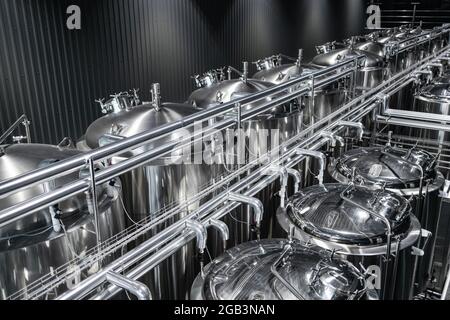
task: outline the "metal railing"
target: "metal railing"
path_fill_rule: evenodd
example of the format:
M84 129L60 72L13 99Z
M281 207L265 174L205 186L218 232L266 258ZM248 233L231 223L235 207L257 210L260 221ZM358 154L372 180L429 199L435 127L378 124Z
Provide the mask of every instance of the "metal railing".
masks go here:
M425 8L418 2L412 2L408 4L402 4L400 9L385 9L381 8L381 22L383 27L391 27L406 24L412 24L413 26L422 25L425 27L431 27L441 25L450 22L450 10L444 9L431 9Z

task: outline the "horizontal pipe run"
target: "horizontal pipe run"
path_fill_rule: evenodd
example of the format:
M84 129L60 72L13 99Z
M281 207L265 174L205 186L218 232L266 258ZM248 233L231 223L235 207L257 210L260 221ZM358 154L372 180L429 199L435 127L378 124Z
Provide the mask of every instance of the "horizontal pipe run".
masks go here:
M131 293L136 296L140 300L151 300L152 296L150 291L148 287L142 283L135 280L131 280L124 276L113 272L108 272L105 277L106 281L119 287Z
M255 93L212 108L200 111L181 120L169 123L156 128L96 149L85 153L59 162L51 166L33 171L4 181L0 185L0 196L4 196L10 193L26 187L76 171L84 167L88 158L94 161L100 161L142 146L153 139L162 137L164 135L192 124L197 121L203 121L207 118L215 117L232 110L238 102L242 105L252 103L272 95L279 94L293 86L310 79L311 75L310 74L295 78L286 82ZM343 61L337 64L315 72L312 74L316 77L325 75L347 65L351 66L355 60L364 58L362 55L355 58Z
M70 293L66 293L59 297L63 299L65 298L69 299L71 298L71 294ZM81 286L81 285L74 289L75 290L76 290L81 287L80 286L85 288L86 290L86 286L90 284L88 283ZM222 200L218 198L217 197L216 202L220 203ZM72 292L72 296L75 297L76 295L76 293L74 292ZM375 106L374 105L375 104L370 105L370 109L371 109ZM351 119L354 121L358 120L357 119L356 117L355 119ZM391 84L391 86L394 86L396 84ZM116 262L122 260L120 259L118 260L116 260ZM93 282L91 281L90 283L92 284ZM293 163L293 161L289 162L292 163ZM171 231L169 230L168 230L169 233ZM91 289L96 287L94 286ZM129 257L125 257L123 258L127 258ZM164 234L164 232L161 233ZM344 118L343 116L342 118ZM168 228L170 229L170 227ZM218 199L220 200L217 200ZM120 266L120 263L119 264Z
M379 86L375 89L377 90L381 89L387 85L385 84ZM392 78L390 82L387 83L389 83L395 80L396 79L400 79L400 76L396 77L393 78L393 80ZM395 83L393 84L391 84L391 86L395 85ZM354 111L356 112L359 110ZM344 115L347 116L349 115ZM176 229L171 229L174 230Z
M144 275L173 254L181 247L185 245L194 239L194 233L186 233L181 237L157 252L127 274L131 279L139 279ZM277 179L277 175L264 177L264 180L251 188L244 193L247 196L253 196ZM211 216L207 217L204 223L208 223L211 220L216 219L220 219L229 212L237 208L241 204L237 202L229 204L218 210ZM98 294L93 298L96 300L102 300L109 299L120 292L120 288L111 286L104 291ZM326 144L325 140L311 147L315 150ZM297 164L305 158L302 156L297 156L297 158L293 163Z
M380 116L381 115L377 116L377 121L381 123L394 125L401 126L412 127L422 129L426 129L433 130L450 132L450 125L440 124L430 122L405 119L392 117Z
M47 206L54 204L87 190L89 187L89 182L79 180L54 191L36 197L30 200L15 205L0 211L0 227L10 224L37 211L41 210ZM182 142L178 141L174 141L161 146L108 167L100 171L96 176L96 185L102 184L113 178L121 175L140 166L144 163L157 159L159 156L164 155L174 150ZM298 92L294 92L285 97L274 99L243 114L243 121L247 120L278 104L291 100L298 95ZM235 119L230 118L212 125L216 130L222 130L235 124ZM331 80L323 80L318 82L318 86L328 84L329 82L346 75L346 73L334 75ZM300 92L305 93L309 90L301 88ZM125 139L116 143L127 140Z

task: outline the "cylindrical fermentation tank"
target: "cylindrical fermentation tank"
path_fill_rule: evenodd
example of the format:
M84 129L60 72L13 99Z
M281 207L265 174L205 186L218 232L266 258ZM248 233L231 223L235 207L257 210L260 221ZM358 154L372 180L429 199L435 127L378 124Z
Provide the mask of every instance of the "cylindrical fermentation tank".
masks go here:
M191 299L198 300L338 300L376 299L376 295L365 287L365 277L352 264L339 258L331 252L313 246L302 244L299 240L268 239L248 242L227 250L224 254L207 265L195 280L191 290Z
M251 78L271 83L277 85L288 81L294 78L310 74L318 70L318 68L313 68L307 65L302 65L303 53L301 48L297 60L293 63L282 63L282 58L284 57L293 60L295 59L291 58L282 55L277 55L258 60L259 61L254 62L258 71ZM312 104L313 100L305 95L293 101L297 103L303 111L303 124L310 125L311 117L314 113L314 108Z
M408 250L418 239L420 235L420 225L418 221L411 213L411 207L407 199L388 191L373 191L367 188L359 186L339 184L327 184L308 187L289 198L286 208L279 208L277 215L278 223L284 231L288 232L291 226L295 226L294 237L301 240L335 252L335 254L346 258L356 266L362 266L371 272L377 270L376 277L380 280L371 283L374 289L381 290L383 298L407 299L412 281L412 273L403 271L413 269L413 261ZM396 259L392 258L387 266L383 261L389 247L391 252L396 252ZM389 230L388 223L391 228L390 236L387 236Z
M424 255L418 258L416 273L418 283L415 287L415 292L421 292L428 284L432 276L432 265L434 245L438 236L437 231L440 212L440 204L439 191L445 181L443 175L435 169L436 165L436 158L426 151L414 147L409 149L394 147L387 145L350 150L332 162L329 167L329 171L333 178L342 183L346 184L353 181L375 189L382 187L395 193L409 198L415 214L421 223L421 227L433 233L423 241L424 246Z
M444 118L450 118L450 75L447 74L437 78L430 84L420 89L414 97L414 105L408 110L428 114L433 114L437 117L442 117L444 123L448 122ZM415 137L421 140L425 145L429 144L433 148L433 152L440 155L440 161L447 164L450 160L450 132L444 131L416 128L394 128L394 133ZM444 176L448 176L448 170L443 170ZM406 105L402 109L406 110Z
M395 50L400 50L406 46L406 43L399 44L399 42L406 40L408 36L407 32L399 30L395 28L386 33L381 35L380 37L376 38L376 42L381 44L387 47L395 48L392 56L389 61L389 66L390 74L395 74L407 68L413 64L417 61L417 56L413 50L405 50L399 53L395 53Z
M241 125L245 138L245 163L252 159L256 159L258 155L263 155L277 145L281 144L299 133L302 129L302 117L303 111L297 103L292 102L274 107L251 120L242 121ZM196 77L199 88L190 94L188 102L202 109L213 108L218 105L229 102L241 97L265 90L274 85L269 82L248 78L245 70L239 78L225 80L214 72L209 72L200 77ZM233 246L252 239L252 229L253 221L249 210L244 209L231 212L225 219L230 228L230 238L229 245ZM274 195L279 192L278 181L264 189L258 196L263 202L265 212L273 212L279 202ZM264 220L261 226L261 236L264 237L270 234L272 217L264 214ZM243 107L243 111L251 110L272 99L268 98ZM213 257L217 253L216 249L211 249ZM267 136L260 133L267 129ZM224 116L236 117L236 113ZM276 133L272 130L278 130L278 140ZM214 241L212 234L209 241ZM221 242L219 246L221 252Z
M127 225L132 226L145 218L147 222L152 219L156 219L168 210L179 204L183 204L205 188L213 175L213 166L203 163L196 163L193 158L196 151L190 150L187 155L184 147L183 154L179 151L170 153L163 157L152 161L121 176L124 193L123 201L127 211ZM154 129L165 124L180 120L199 111L190 104L161 103L158 83L152 86L152 102L129 108L123 108L99 118L90 125L85 134L87 146L93 149L124 137L129 137L148 130ZM197 272L194 243L192 241L145 276L145 282L151 290L155 299L184 299ZM182 138L190 137L193 128L176 130L169 134L112 160L118 162L125 158L138 155L172 141L178 141ZM197 208L203 201L196 200L191 202L182 214L171 217L152 231L149 236L188 214ZM202 147L199 152L204 152Z
M364 56L362 63L362 67L357 71L356 82L356 90L365 91L374 87L381 83L385 77L385 63L381 57L368 51L360 50L352 48L343 48L341 49L337 49L314 57L310 64L311 66L315 67L322 68L334 65L346 59L354 58L359 55Z
M356 94L364 92L380 84L385 79L386 73L385 64L382 57L367 51L359 50L351 48L340 48L314 57L310 64L312 67L319 68L323 68L334 65L346 59L354 58L360 55L364 56L363 61L359 61L362 65L356 72L356 78L354 81ZM314 97L314 110L319 119L335 111L345 100L345 96L349 93L339 88L334 88L330 91L326 88L322 88L326 91L324 93L318 92L319 97ZM322 94L324 95L322 99Z
M96 272L102 267L98 262L87 270L80 271L77 267L75 259L84 257L101 241L106 240L124 229L124 214L120 201L121 186L119 181L115 179L97 187L98 215L98 221L96 225L93 207L93 199L91 193L79 194L0 228L0 299L5 299L19 291L26 294L27 288L40 278L54 272L60 267L65 267L68 271L60 276L67 277L66 284L55 289L55 295L73 287L86 276ZM50 145L40 144L14 144L2 146L0 153L0 181L13 178L18 176L80 154L77 150ZM88 168L56 178L48 182L30 187L16 192L0 199L0 210L1 210L51 191L77 179L88 176ZM96 233L97 227L99 232L97 237Z

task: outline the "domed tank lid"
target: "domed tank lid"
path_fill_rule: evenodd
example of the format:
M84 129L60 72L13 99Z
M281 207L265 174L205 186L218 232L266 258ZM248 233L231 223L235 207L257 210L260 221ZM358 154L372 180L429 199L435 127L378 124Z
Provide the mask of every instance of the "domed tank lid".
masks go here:
M395 41L398 40L394 37L390 35L386 36L382 36L378 38L377 38L376 42L381 44L385 44L391 41Z
M446 82L448 83L434 83L423 88L420 92L417 98L424 100L444 100L446 101L450 100L450 82ZM450 76L446 78L442 77L436 80L439 81L443 82L450 78Z
M372 41L367 41L356 44L354 47L355 49L369 52L381 57L385 57L384 45L381 43L376 42Z
M286 212L291 223L305 232L318 238L343 244L367 245L380 244L386 241L387 224L380 218L383 217L389 221L394 234L400 234L406 231L410 224L410 217L411 207L408 200L391 192L382 190L371 190L366 187L340 184L327 184L323 186L315 186L309 187L297 193L289 199Z
M191 104L196 107L201 109L212 108L218 105L232 101L267 89L275 85L274 84L266 81L248 78L244 79L240 78L238 79L224 80L196 90L188 97L187 103ZM289 104L275 106L264 114L259 115L260 118L276 115L282 115L291 112ZM271 100L275 96L250 104L245 105L245 110L249 110L263 103Z
M380 187L384 184L386 188L393 190L401 190L405 193L408 188L414 190L420 186L420 181L423 173L424 181L433 181L440 177L435 169L436 165L436 158L429 153L421 149L416 148L406 149L388 146L373 147L354 149L347 152L333 162L329 167L330 174L339 181L345 183L353 179L357 182Z
M310 74L318 69L308 66L303 66L299 67L295 64L281 64L283 65L275 66L266 70L259 71L253 75L253 78L259 80L269 82L275 84L283 83L290 80L295 77L298 77L303 75Z
M303 50L299 49L298 55L297 59L280 54L272 56L253 62L256 66L259 71L254 74L252 78L255 79L268 82L275 84L279 84L290 80L295 77L298 77L302 75L311 74L318 69L307 65L302 65L303 54ZM295 63L282 63L283 57L294 62Z
M229 102L243 96L265 90L273 86L271 83L259 80L253 79L241 80L243 79L232 79L230 80L225 80L218 83L215 83L209 86L197 89L188 97L188 103L194 104L197 108L206 108L211 106Z
M180 120L185 117L193 114L199 110L188 104L162 103L157 111L152 104L145 104L134 107L128 111L124 110L120 112L108 114L94 121L88 128L85 135L87 145L91 148L95 148L99 147L100 138L106 134L111 134L125 137L129 137L158 127L165 124ZM175 131L162 140L155 141L159 145L165 141L171 141L179 137L183 133L179 131ZM150 149L151 145L146 145L146 149Z
M360 299L365 293L365 281L363 276L354 266L347 262L339 259L330 252L304 245L297 240L292 241L281 239L273 239L248 242L228 250L221 256L206 266L203 272L195 279L191 293L191 298L196 299L219 300L291 300L295 299L316 300L339 300ZM286 281L292 288L286 286Z
M364 68L380 68L384 67L385 63L381 57L373 53L361 50L354 49L348 48L334 50L324 54L317 55L311 62L312 66L324 67L331 66L341 62L346 59L350 59L360 55L366 56L363 60L363 64Z
M0 182L45 167L62 160L81 154L78 150L43 144L15 144L4 146L0 155ZM0 210L3 210L21 202L35 197L55 189L82 177L86 173L82 171L68 174L57 178L47 183L36 185L26 189L20 190L10 195L0 199ZM6 238L17 234L21 234L52 226L51 216L48 207L0 229L0 238ZM71 216L75 214L88 212L86 198L85 194L79 194L56 204L54 208L60 210L60 215L62 218ZM105 189L101 186L97 188L99 204L102 201Z
M85 136L87 146L93 149L99 147L101 143L101 139L106 135L113 135L121 137L130 137L135 135L158 127L165 124L180 120L199 111L200 110L188 104L166 103L160 103L159 86L153 86L152 91L152 102L136 106L129 109L124 109L118 112L110 113L94 121L87 129ZM172 141L181 137L185 133L181 130L176 130L162 138L145 145L134 152L141 152L158 146L165 142Z

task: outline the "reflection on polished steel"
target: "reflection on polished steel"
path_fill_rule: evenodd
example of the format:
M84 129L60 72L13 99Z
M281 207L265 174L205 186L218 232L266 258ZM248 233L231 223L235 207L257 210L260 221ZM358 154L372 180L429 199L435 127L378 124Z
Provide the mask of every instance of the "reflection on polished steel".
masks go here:
M298 299L307 300L355 300L368 298L364 276L351 264L339 258L331 252L303 244L296 240L274 239L248 242L228 250L221 256L207 265L197 277L191 289L191 299L198 300L294 300Z
M357 265L361 264L366 268L379 263L379 257L392 252L400 259L400 249L404 253L417 241L420 235L420 225L415 217L411 215L411 207L408 201L404 198L388 191L375 191L359 186L349 186L341 184L326 184L322 186L313 186L304 189L290 198L286 209L279 209L277 215L278 221L283 230L287 232L291 224L295 226L294 237L329 250L334 250L337 255L342 255ZM403 274L396 270L397 263L380 264L383 280L382 297L387 298L393 296L398 299L406 299L412 284L411 274ZM381 216L388 222L390 228L382 221ZM408 263L408 258L404 258L400 263ZM412 269L413 264L409 263L408 267Z
M243 131L245 139L245 163L250 162L298 134L303 129L303 110L296 100L291 101L273 108L251 120L242 121L237 124ZM188 98L188 102L200 109L209 109L217 107L221 104L236 100L237 98L274 87L273 83L247 77L245 67L244 72L240 73L240 77L236 79L219 80L221 77L215 77L216 81L194 91ZM225 219L230 228L230 238L229 245L232 246L253 239L252 227L254 223L249 212L245 209L237 211ZM264 202L265 212L271 212L278 204L271 200L279 190L278 183L274 183L273 185L265 189L260 195ZM253 109L278 96L275 95L243 107L237 106L243 110L237 110L238 113ZM262 237L268 236L271 229L272 217L266 217L265 224L261 226ZM212 244L211 253L214 258L221 252L221 242L216 245ZM210 242L215 243L214 234L211 234ZM236 118L236 114L230 114L224 116ZM278 134L274 135L272 129L277 130ZM264 134L265 131L270 135ZM211 74L209 71L206 75Z
M376 189L382 187L401 195L411 197L414 213L421 223L423 228L431 232L431 238L424 243L430 243L423 257L421 257L417 272L417 279L418 283L414 289L419 292L423 291L431 279L431 274L433 258L433 245L437 238L437 226L440 214L439 205L439 190L444 182L443 174L436 170L437 160L434 156L427 152L418 148L403 149L390 146L365 148L350 150L330 165L329 170L331 175L337 180L343 183L347 183L353 180L357 182Z
M316 56L311 62L312 66L321 68L335 64L344 59L353 57L358 55L362 55L365 57L362 63L362 68L358 69L356 76L356 89L364 92L364 91L374 87L381 83L385 77L385 63L381 57L368 51L354 49L352 44L350 48L346 48L334 50L327 53Z
M271 83L275 85L286 82L293 78L312 74L319 69L310 66L302 64L303 55L303 51L301 48L297 59L291 58L281 54L265 58L254 62L256 65L259 71L254 74L252 78L255 79ZM293 103L297 104L303 112L303 123L309 125L313 119L312 117L315 113L313 104L314 100L307 96L303 96L293 101ZM288 59L296 62L292 63L282 63L282 58ZM318 92L322 92L322 90L317 90L316 97Z
M124 204L128 214L127 225L132 226L146 218L155 219L166 211L174 204L190 198L202 190L210 181L214 174L213 166L203 163L197 164L177 162L177 157L183 157L173 153L158 160L152 161L121 176L124 190ZM114 141L114 137L120 140L157 127L180 120L199 111L190 104L160 103L159 85L152 85L152 102L111 113L94 121L87 130L85 136L87 147L94 149L100 146ZM192 243L183 248L169 260L159 266L150 274L146 276L146 284L151 288L155 299L166 299L170 298L181 299L185 298L185 293L190 285L198 267L195 258L194 244ZM112 159L112 163L119 163L123 160L161 146L170 141L176 141L189 135L192 131L186 130L176 130L164 137ZM150 236L183 217L200 205L197 201L185 209L186 211L174 216L156 229Z
M104 241L124 229L123 212L120 202L121 185L116 179L111 182L100 186L96 189L98 208L98 222L92 209L92 198L90 194L80 194L50 206L0 229L0 299L5 299L20 290L26 290L28 286L45 274L49 273L63 266L69 267L70 272L64 275L68 278L65 287L51 293L48 297L55 296L67 288L71 288L84 278L94 273L102 266L99 262L88 270L78 270L75 265L70 269L70 262L89 253L100 241ZM77 150L42 144L14 144L2 146L0 157L0 181L46 166L79 154ZM50 191L78 178L86 176L86 170L63 176L47 183L35 186L0 199L0 209L5 209L19 202Z

